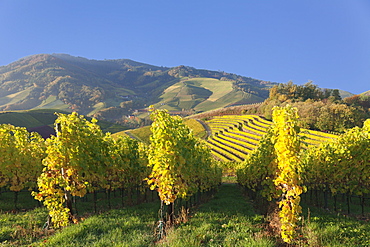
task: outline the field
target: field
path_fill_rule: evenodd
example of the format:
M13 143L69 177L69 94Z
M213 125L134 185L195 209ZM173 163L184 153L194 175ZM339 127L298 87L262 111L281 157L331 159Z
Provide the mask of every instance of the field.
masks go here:
M266 133L267 129L271 126L272 122L255 115L223 115L225 116L216 117L206 122L206 124L213 135L207 137L206 129L199 122L194 119L186 119L185 122L193 131L194 135L203 138L207 138L207 142L211 150L213 155L222 161L235 161L240 162L244 160L252 150L256 148L262 136ZM304 143L307 147L314 146L326 141L337 138L337 135L311 130L302 130L301 134L304 138ZM131 136L145 143L149 144L150 129L149 125L141 128L116 133L115 135L127 135L127 131Z
M267 133L267 129L271 126L272 122L264 119L258 116L250 115L223 115L225 116L215 117L207 122L212 132L212 136L207 141L212 151L213 155L222 161L235 161L240 162L244 160L252 150L256 148L262 136ZM304 139L303 141L307 148L313 146L314 146L326 141L337 138L337 135L316 131L303 129L300 134Z
M31 88L24 90L7 96L3 97L0 98L0 106L4 106L8 104L12 104L22 100L26 98L31 90Z
M70 111L69 107L68 105L64 103L55 96L50 96L46 99L37 107L34 109L56 109L66 111Z
M118 136L120 135L125 136L129 136L140 141L145 143L147 144L151 143L149 138L151 133L150 126L145 126L137 129L123 131L115 133L114 136ZM198 137L201 138L205 138L206 136L206 132L204 128L201 123L194 119L186 119L185 122L186 125L193 130L193 134Z

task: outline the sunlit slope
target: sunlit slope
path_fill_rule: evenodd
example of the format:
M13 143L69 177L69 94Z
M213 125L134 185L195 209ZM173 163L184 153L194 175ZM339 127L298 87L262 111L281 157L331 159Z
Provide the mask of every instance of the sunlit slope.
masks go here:
M12 104L25 99L28 95L31 90L32 89L27 89L2 97L0 97L0 106L3 106L8 104Z
M223 161L237 161L239 162L244 160L252 150L256 148L262 136L266 133L272 122L258 116L252 115L227 115L216 117L209 121L207 123L212 131L212 136L207 140L214 156ZM336 135L326 133L317 131L302 129L300 135L305 137L304 142L307 147L313 146L337 137Z
M66 104L57 98L57 96L53 95L49 96L49 97L42 101L40 101L36 99L27 99L29 98L33 88L32 87L18 92L1 97L0 98L0 107L4 107L7 105L18 104L21 110L22 109L27 109L31 108L40 109L56 109L66 111L71 111L70 107Z
M177 111L194 109L196 111L207 111L212 109L224 107L235 104L245 104L259 102L263 101L263 99L241 91L233 89L233 81L220 80L211 78L193 78L189 79L185 79L167 88L160 97L160 102L155 105L156 108L163 109L167 109L171 111Z
M113 136L127 136L138 140L143 142L147 144L150 144L150 138L151 132L150 127L152 126L145 126L140 128L122 131L113 134ZM206 135L206 131L203 126L200 122L194 119L185 119L184 121L187 126L191 129L194 135L195 136L204 139Z

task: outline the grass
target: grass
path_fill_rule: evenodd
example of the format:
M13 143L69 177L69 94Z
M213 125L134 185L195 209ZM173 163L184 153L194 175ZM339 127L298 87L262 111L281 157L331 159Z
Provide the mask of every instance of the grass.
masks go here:
M31 200L29 193L25 191L20 193L18 207L22 209L17 212L13 210L13 193L3 191L0 196L0 246L118 246L219 246L281 246L277 236L273 236L265 229L264 216L255 212L253 202L243 195L235 182L235 177L225 177L221 186L212 199L191 210L189 215L181 224L168 230L166 238L158 242L155 234L158 217L159 201L145 203L138 205L121 207L121 197L112 197L112 205L114 209L107 211L106 197L103 192L98 195L98 211L103 213L96 215L92 215L92 194L87 195L87 200L80 199L78 203L79 213L83 217L78 224L74 224L60 230L46 230L42 229L48 215L44 208L34 208L37 204L36 200ZM368 220L359 220L353 217L344 216L319 208L303 204L302 226L298 233L298 237L294 246L370 246L370 225ZM124 205L129 205L126 201Z
M154 241L154 228L156 220L159 203L147 203L118 210L111 210L100 215L92 216L78 224L70 226L60 231L58 231L52 236L39 242L32 246L69 246L73 247L84 246L88 247L93 246L150 246Z
M255 99L252 99L249 94L235 91L232 87L233 83L232 81L223 81L212 78L194 78L190 79L185 79L167 88L161 97L161 101L156 104L156 108L167 109L171 111L180 111L183 109L188 110L192 108L198 111L205 111L221 107L240 102L255 102Z
M129 133L136 137L137 137L137 139L147 144L151 143L150 142L150 138L151 132L150 127L152 126L146 126L136 129L130 130Z
M91 116L98 112L100 110L105 108L106 106L107 105L103 102L100 102L98 103L93 106L93 110L87 114L87 115Z
M189 221L180 225L169 231L166 239L158 244L158 246L184 247L185 246L247 246L274 246L274 241L264 235L262 226L263 220L263 216L255 213L252 206L241 193L236 184L223 184L212 200L201 205L191 217Z
M121 131L117 132L111 135L115 138L118 138L118 136L130 137L130 135L126 133L128 131Z
M115 246L112 242L117 235L117 228L121 230L120 242L119 246L126 246L122 245L122 241L131 243L127 246L147 246L148 242L143 243L142 239L146 237L149 242L153 242L154 236L154 227L159 206L159 202L154 192L147 194L147 199L156 201L151 203L144 203L140 205L130 206L144 199L142 194L138 199L134 191L132 199L127 193L125 195L123 204L129 207L122 207L122 199L119 192L111 195L110 204L105 193L101 192L97 194L97 212L102 214L96 215L93 214L94 210L93 195L88 193L83 199L77 197L77 207L75 203L74 209L78 208L78 215L87 220L81 220L78 224L70 226L60 230L45 230L43 227L47 219L47 210L42 207L36 207L39 205L36 200L32 199L28 191L23 191L19 193L18 210L14 210L14 192L2 191L0 199L0 246L73 246L65 238L72 239L76 242L81 242L76 246L99 246L103 241L105 246ZM85 237L89 235L90 240L85 242ZM109 205L115 209L109 211ZM91 241L98 242L90 245ZM141 241L135 239L141 239Z
M224 101L225 97L223 97L214 101L210 100L207 100L202 102L196 106L195 105L194 109L199 112L200 111L202 112L220 108L223 108L229 105L239 101L242 99L242 93L234 92L230 92L229 94L230 97L227 98L227 101Z
M227 177L222 180L227 183L222 185L219 192L212 200L200 206L188 222L181 225L171 230L165 240L157 245L162 246L261 246L280 246L281 242L278 237L272 236L263 228L264 216L254 213L252 205L245 197L243 197L235 184L233 184L234 178ZM320 208L309 206L303 203L302 227L298 232L296 243L290 246L370 246L370 223L366 220L357 220L356 218L336 214Z
M303 204L303 224L301 232L302 240L298 242L301 246L370 246L370 225L368 221L364 220L358 220L353 217L339 215L317 207L308 207Z
M56 109L66 111L72 111L69 109L69 105L65 104L65 103L58 99L57 100L57 96L49 96L48 98L43 101L40 105L35 108L36 109Z
M20 246L28 244L38 240L42 237L51 233L41 229L47 218L47 211L42 208L36 208L39 204L32 197L29 191L22 191L18 193L18 201L17 206L18 210L15 210L14 199L15 192L3 191L0 195L0 246Z
M187 126L193 131L194 136L201 138L204 138L206 135L206 131L201 123L194 119L185 119L184 121Z
M217 100L227 94L233 91L233 82L231 81L223 81L215 79L209 78L195 78L193 79L189 79L188 81L197 86L199 85L209 90L213 93L208 99L208 100L213 102Z
M116 135L122 135L127 136L127 132L135 137L139 140L147 144L151 143L150 142L150 137L151 133L150 126L145 126L143 127L123 132L117 132ZM199 122L194 119L185 119L184 121L187 126L191 129L192 129L194 135L200 138L204 138L206 136L206 132L204 128Z
M16 112L6 112L0 114L0 123L4 123L11 124L15 126L24 127L35 127L44 125L44 124L31 115L26 113L24 114Z
M28 244L39 240L39 239L52 233L52 231L43 230L42 228L45 222L47 217L47 213L46 209L42 208L37 208L31 211L14 213L9 212L1 213L0 216L1 227L0 228L0 246L28 246Z
M36 110L31 110L11 112L6 112L0 113L0 124L4 123L8 123L16 126L30 128L42 126L46 125L53 126L55 121L58 117L53 113L60 112L64 114L69 114L68 112L56 110L57 109L34 109ZM98 121L97 125L98 124L104 132L109 132L114 133L128 129L126 127L106 121ZM87 117L90 122L91 119Z
M29 88L24 90L16 93L11 94L4 97L0 98L0 106L3 106L9 104L13 104L19 102L24 99L28 96L31 90L31 88Z

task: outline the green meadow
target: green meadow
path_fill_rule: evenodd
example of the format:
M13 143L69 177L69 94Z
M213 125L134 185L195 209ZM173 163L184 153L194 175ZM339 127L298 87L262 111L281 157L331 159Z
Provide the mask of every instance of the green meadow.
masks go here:
M192 78L190 79L184 79L167 88L160 97L160 101L155 106L159 109L167 109L170 111L177 111L194 109L196 111L207 111L223 107L237 103L244 103L244 104L257 102L262 100L257 97L241 91L233 89L233 81L221 80L210 78Z

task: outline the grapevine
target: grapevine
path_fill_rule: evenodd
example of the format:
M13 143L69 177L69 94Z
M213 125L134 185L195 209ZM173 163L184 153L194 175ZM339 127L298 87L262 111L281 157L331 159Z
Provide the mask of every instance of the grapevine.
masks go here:
M150 138L151 142L148 155L149 165L152 169L151 173L147 180L152 190L156 189L161 200L167 205L174 202L179 197L185 199L199 190L206 190L213 186L215 182L220 181L221 175L218 169L212 164L212 160L209 149L206 144L195 138L189 128L185 125L180 117L174 116L170 116L168 112L164 110L155 110L152 114L153 123L151 127L152 133Z
M285 108L275 107L273 110L274 133L273 138L274 146L276 154L277 168L277 175L274 179L274 183L278 191L282 192L282 197L279 203L280 211L279 213L281 225L281 233L282 239L286 242L291 242L294 237L295 229L300 218L299 216L301 212L300 199L300 195L303 191L301 173L302 169L299 157L301 146L301 139L298 137L299 129L297 122L298 117L297 110L298 109L287 106Z
M275 107L273 113L273 125L267 130L267 134L263 136L257 148L253 150L237 171L238 179L239 183L255 191L258 190L261 195L271 201L274 199L279 199L279 214L281 226L281 233L282 239L286 242L291 242L294 237L297 224L301 212L300 201L300 195L303 191L301 174L302 170L299 156L301 151L301 138L298 136L299 130L297 123L298 116L296 109L289 106L283 108Z
M307 186L314 189L329 189L332 194L342 193L355 194L361 196L370 192L370 171L369 167L370 153L370 120L366 120L364 124L363 128L355 127L348 130L338 138L329 142L307 151L305 158L305 180L308 184Z
M100 187L105 187L107 181L105 178L108 166L113 163L110 155L109 144L105 139L104 135L94 119L90 122L76 113L69 114L71 115L59 114L55 123L57 131L57 135L50 138L47 143L46 157L43 161L44 167L43 171L38 179L39 192L33 192L34 197L38 200L44 201L44 205L48 208L50 216L55 227L66 226L73 216L71 196L77 196L82 197L86 194L88 190L92 191Z
M44 156L45 145L44 141L40 135L34 132L30 133L25 129L27 128L18 127L8 124L2 124L0 127L0 187L7 186L11 190L17 192L25 188L32 189L36 186L37 177L38 177L42 170L42 160Z

